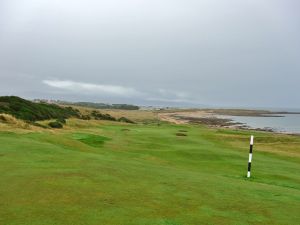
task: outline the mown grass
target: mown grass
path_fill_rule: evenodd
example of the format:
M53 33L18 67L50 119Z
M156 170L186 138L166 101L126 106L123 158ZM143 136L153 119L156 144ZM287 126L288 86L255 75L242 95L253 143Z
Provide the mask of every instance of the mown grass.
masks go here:
M29 224L34 225L100 225L187 225L210 224L300 224L300 196L300 137L256 132L253 160L252 179L245 179L248 156L249 131L237 131L207 128L199 126L162 124L160 126L135 124L131 125L112 122L90 121L75 120L68 120L65 129L53 131L32 131L28 132L0 131L0 224L9 225ZM176 136L182 129L187 136Z

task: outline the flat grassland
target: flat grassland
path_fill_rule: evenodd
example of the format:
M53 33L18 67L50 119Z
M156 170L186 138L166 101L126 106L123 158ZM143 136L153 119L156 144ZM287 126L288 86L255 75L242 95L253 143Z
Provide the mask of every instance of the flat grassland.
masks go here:
M238 131L226 129L210 129L200 125L150 124L129 124L99 121L84 121L70 118L63 130L10 128L6 126L0 126L0 225L7 225L187 225L210 224L273 224L300 224L300 137L295 136L251 131L255 136L255 140L251 179L245 178L247 167L250 131Z

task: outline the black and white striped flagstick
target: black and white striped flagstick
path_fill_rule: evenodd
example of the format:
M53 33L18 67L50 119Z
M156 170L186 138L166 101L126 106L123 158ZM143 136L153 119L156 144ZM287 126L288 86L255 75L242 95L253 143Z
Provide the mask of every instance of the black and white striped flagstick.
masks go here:
M247 178L250 178L251 174L251 167L252 157L253 145L254 141L254 137L255 136L251 135L250 142L250 149L249 154L248 167Z

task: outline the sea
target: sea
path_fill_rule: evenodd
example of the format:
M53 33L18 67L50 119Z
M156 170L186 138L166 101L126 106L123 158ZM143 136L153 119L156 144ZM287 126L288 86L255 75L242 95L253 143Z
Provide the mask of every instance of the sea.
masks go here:
M238 122L255 129L259 128L262 129L271 129L276 132L291 133L300 134L300 114L276 114L273 116L278 116L276 117L263 117L235 116L222 116L222 118L227 118L233 120L234 122Z

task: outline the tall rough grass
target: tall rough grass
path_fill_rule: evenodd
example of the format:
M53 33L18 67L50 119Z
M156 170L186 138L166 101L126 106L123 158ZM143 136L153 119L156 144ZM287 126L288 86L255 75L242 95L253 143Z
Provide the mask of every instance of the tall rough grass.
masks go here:
M18 128L29 129L30 127L31 126L27 123L23 121L18 119L11 115L3 113L1 113L0 116L0 123L3 123L11 125L14 127Z

